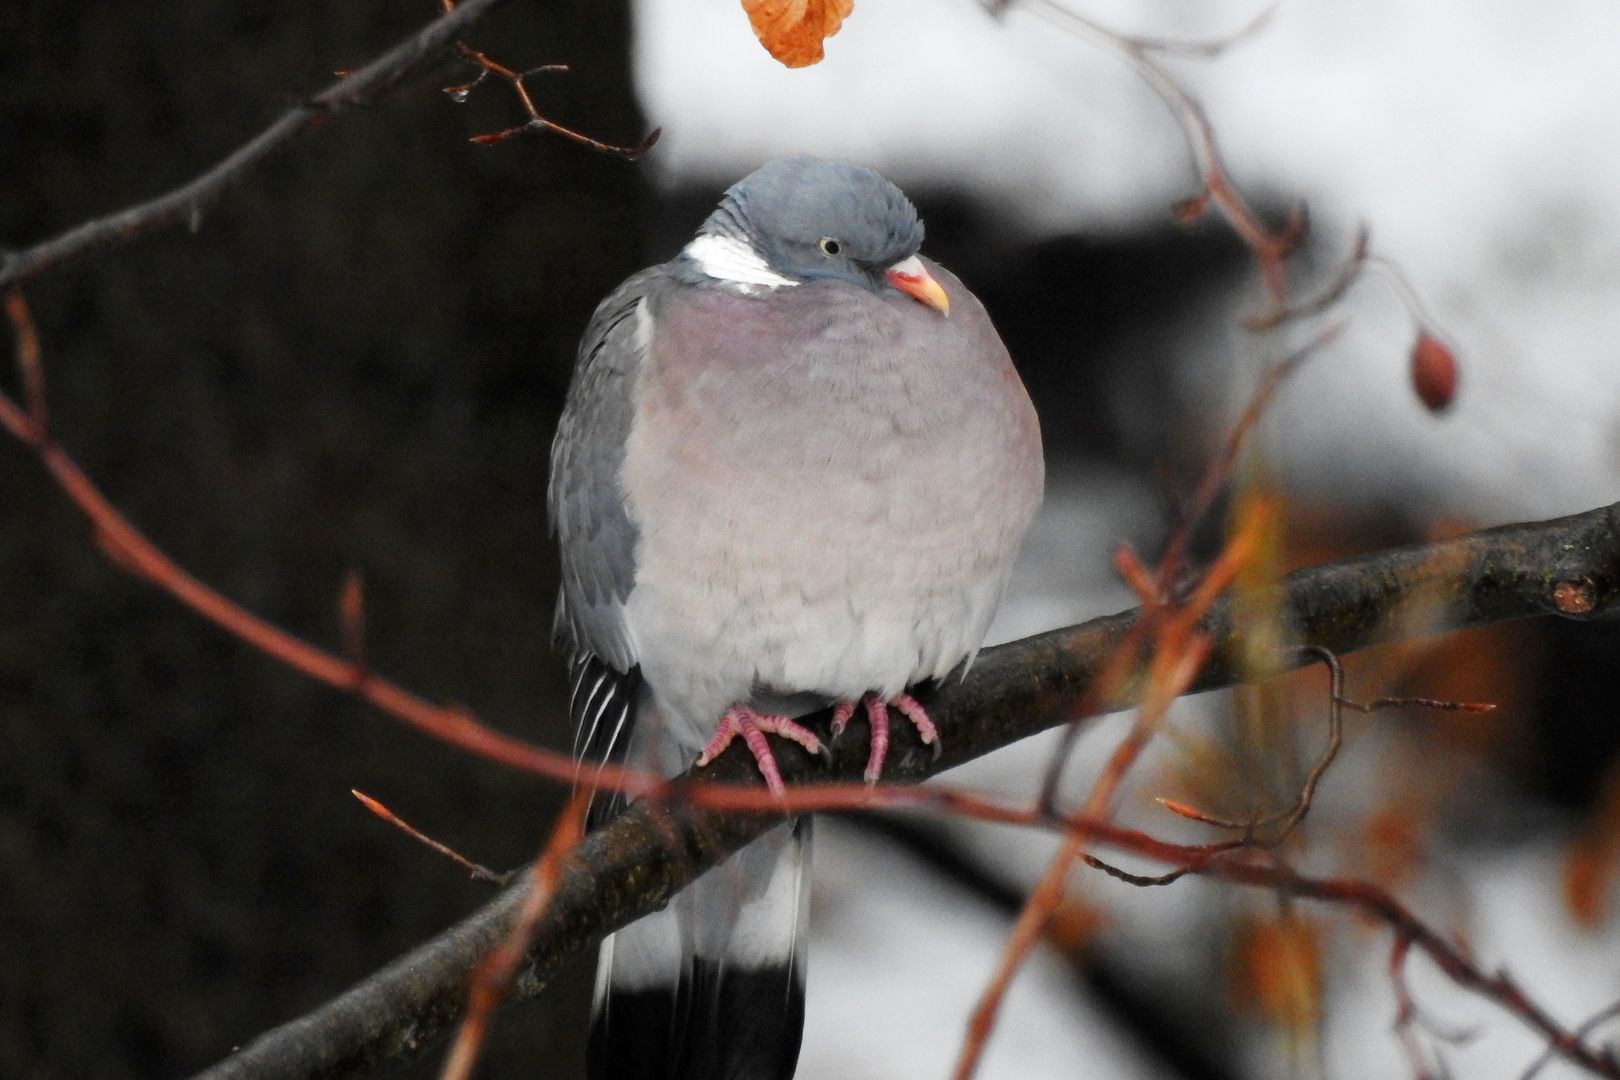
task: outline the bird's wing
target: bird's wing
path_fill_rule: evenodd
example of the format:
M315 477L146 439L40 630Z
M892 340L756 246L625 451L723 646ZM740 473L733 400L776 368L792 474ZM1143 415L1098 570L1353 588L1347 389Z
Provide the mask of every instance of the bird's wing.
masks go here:
M638 656L623 616L624 605L634 584L637 531L618 480L634 413L634 391L650 332L649 295L667 279L659 267L633 275L599 305L582 339L572 383L552 449L548 502L551 525L560 547L562 580L555 621L555 637L571 654L570 713L576 728L575 754L583 763L602 762L622 756L625 732L633 717L639 690Z

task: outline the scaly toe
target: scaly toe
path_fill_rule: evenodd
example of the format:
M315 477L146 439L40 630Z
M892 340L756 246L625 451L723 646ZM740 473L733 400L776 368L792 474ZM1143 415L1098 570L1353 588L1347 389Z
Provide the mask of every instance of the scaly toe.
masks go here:
M892 704L909 719L917 731L921 741L932 746L936 760L941 752L941 740L936 726L921 703L910 695L902 693L892 700Z
M889 718L886 702L875 694L868 694L862 699L867 715L870 728L870 743L868 763L863 776L868 785L875 784L881 777L889 743Z
M839 701L834 706L830 727L831 731L831 742L836 744L847 727L857 707L857 703L853 701Z

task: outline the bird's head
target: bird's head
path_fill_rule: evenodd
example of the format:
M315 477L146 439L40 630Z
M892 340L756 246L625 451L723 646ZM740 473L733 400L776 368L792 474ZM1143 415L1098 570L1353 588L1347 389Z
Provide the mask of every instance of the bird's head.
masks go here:
M802 155L771 161L731 187L684 252L704 276L756 286L778 287L822 280L841 280L876 293L897 289L945 314L949 306L945 293L917 257L925 231L913 205L895 185L870 168Z

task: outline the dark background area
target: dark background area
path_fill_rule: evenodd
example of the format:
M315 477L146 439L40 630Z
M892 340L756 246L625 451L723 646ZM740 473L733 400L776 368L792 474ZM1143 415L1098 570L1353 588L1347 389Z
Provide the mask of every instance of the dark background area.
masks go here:
M55 435L132 520L200 579L294 633L335 645L337 592L351 567L366 580L371 666L430 699L459 701L499 728L563 749L562 668L548 646L554 574L543 508L546 455L579 335L596 301L633 269L671 254L716 198L715 190L659 196L638 168L549 137L472 147L465 138L520 119L505 89L488 84L458 107L436 89L470 74L449 60L386 106L339 118L250 176L204 215L196 232L176 230L67 264L26 287L43 344ZM563 792L432 743L229 639L115 567L24 449L0 440L0 1076L113 1078L185 1075L329 997L468 912L487 890L365 813L347 793L357 787L478 861L504 868L531 857ZM0 246L19 247L171 187L206 168L339 68L356 66L429 19L434 6L293 4L274 9L161 0L143 6L24 3L0 9ZM1165 364L1149 333L1198 284L1245 269L1243 254L1219 227L1115 240L1014 240L988 211L947 192L915 192L930 226L930 252L976 285L1025 370L1055 455L1085 453L1149 466L1168 455ZM631 93L626 5L572 1L515 7L479 27L474 42L514 67L566 60L575 71L536 83L543 111L605 140L634 141L648 126ZM547 1076L577 1074L590 973L581 962L540 1003L507 1013L495 1028L492 1076L544 1062ZM1102 363L1125 338L1145 343L1125 369ZM1577 709L1580 690L1563 681L1559 709ZM434 1075L434 1054L410 1074Z

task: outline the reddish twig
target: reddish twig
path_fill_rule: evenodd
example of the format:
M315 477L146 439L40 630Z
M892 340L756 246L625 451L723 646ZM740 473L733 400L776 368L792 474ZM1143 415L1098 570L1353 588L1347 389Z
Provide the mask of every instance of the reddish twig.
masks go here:
M1600 1076L1620 1079L1620 1062L1609 1049L1589 1046L1583 1034L1565 1027L1526 995L1519 984L1504 972L1488 973L1444 935L1428 926L1388 893L1372 883L1354 880L1306 877L1281 864L1250 862L1243 853L1194 858L1182 871L1244 885L1269 888L1287 896L1324 902L1358 911L1386 925L1397 938L1409 942L1402 953L1414 946L1428 956L1453 983L1491 1001L1537 1033L1555 1055Z
M468 872L472 878L497 885L505 885L510 879L510 873L498 873L468 859L450 847L420 831L399 817L379 801L356 789L351 789L351 794L367 809L376 816L432 850L452 860Z
M1041 938L1053 913L1062 902L1067 878L1089 837L1085 831L1077 829L1068 833L1037 884L1030 894L1011 931L996 969L974 1008L952 1076L954 1080L967 1080L974 1075L1012 979Z
M1342 747L1343 735L1342 711L1346 702L1343 694L1344 672L1333 652L1318 646L1304 646L1301 652L1327 666L1330 674L1327 744L1308 773L1294 801L1287 809L1249 821L1235 821L1192 810L1178 803L1159 801L1178 814L1216 827L1244 831L1243 844L1263 848L1279 847L1307 815L1312 805L1317 788ZM1258 836L1258 830L1273 828L1278 831L1265 839Z
M1397 931L1392 940L1388 969L1395 1000L1395 1014L1392 1027L1412 1068L1414 1080L1433 1080L1423 1053L1423 1049L1415 1034L1416 1009L1405 976L1405 967L1412 943L1410 937Z
M1173 595L1174 586L1184 575L1193 532L1233 473L1239 453L1282 384L1339 329L1332 325L1270 366L1227 436L1222 449L1206 468L1192 497L1183 504L1179 518L1151 575L1127 548L1116 551L1114 565L1142 602L1142 613L1104 670L1075 707L1072 719L1055 746L1044 777L1040 798L1043 806L1051 809L1079 733L1078 721L1094 714L1098 702L1112 699L1134 666L1139 652L1155 632L1163 602ZM1203 588L1225 589L1221 575L1204 575Z
M1116 562L1143 602L1142 624L1154 641L1139 714L1129 734L1115 749L1082 806L1079 817L1090 821L1106 819L1126 774L1157 731L1172 702L1186 692L1210 656L1212 640L1196 628L1218 596L1230 585L1253 550L1258 532L1258 518L1237 533L1185 603L1173 610L1160 602L1164 584L1151 578L1127 548L1116 553ZM1049 863L1040 883L1030 894L1008 938L997 967L973 1011L954 1075L957 1080L967 1080L976 1070L1008 987L1063 901L1065 883L1077 860L1088 858L1082 850L1088 835L1083 828L1069 834ZM1049 771L1037 808L1050 808L1058 767Z
M1225 880L1274 888L1289 895L1338 904L1372 916L1425 953L1457 985L1490 1000L1535 1031L1557 1055L1597 1075L1620 1079L1620 1063L1610 1050L1589 1047L1581 1036L1561 1025L1526 995L1516 982L1504 972L1487 973L1443 935L1427 926L1385 891L1369 883L1349 880L1308 878L1282 866L1264 867L1234 861L1200 871Z
M1453 983L1496 1004L1542 1037L1554 1054L1599 1076L1620 1079L1620 1063L1611 1051L1587 1045L1584 1035L1564 1027L1527 995L1506 972L1488 973L1442 933L1430 927L1382 888L1361 880L1307 877L1276 861L1255 861L1249 851L1233 850L1230 845L1190 846L1173 844L1107 822L1076 815L1056 823L1042 815L1001 812L988 820L1062 828L1066 839L1027 904L986 997L1002 994L1016 965L1006 962L1015 944L1025 956L1039 938L1036 925L1040 910L1055 908L1054 891L1061 900L1061 885L1084 844L1098 843L1174 867L1171 873L1156 877L1128 874L1102 863L1099 868L1124 881L1144 885L1164 885L1190 874L1247 886L1267 888L1289 897L1314 900L1358 911L1387 926L1395 936L1408 942L1403 951L1415 947L1428 956ZM966 1045L955 1075L959 1080L970 1075L995 1014L981 1002L970 1024L971 1058ZM977 808L958 803L952 811L973 814Z
M1578 1039L1584 1040L1599 1027L1620 1016L1620 1002L1616 1002L1601 1010L1574 1029L1573 1035ZM1556 1047L1550 1046L1530 1065L1522 1075L1520 1080L1532 1080L1556 1057Z
M524 123L492 133L471 136L469 141L482 145L496 144L518 135L554 133L598 152L634 161L644 155L661 137L661 129L655 127L638 143L628 146L606 143L559 124L543 116L536 107L526 85L526 78L532 74L568 71L567 65L549 64L523 71L517 71L499 63L486 54L463 43L458 43L457 48L461 56L479 67L480 74L471 82L445 88L445 92L458 102L464 101L475 86L491 75L507 83L511 88L529 119Z
M1194 220L1213 205L1254 255L1264 291L1272 308L1286 307L1287 289L1284 261L1300 243L1306 230L1304 213L1298 210L1280 230L1274 232L1257 217L1231 179L1221 157L1214 130L1202 106L1158 61L1154 54L1179 51L1210 57L1258 30L1269 17L1269 11L1213 50L1209 47L1176 50L1166 41L1125 36L1073 11L1056 0L1023 0L1024 6L1053 23L1100 46L1125 60L1165 103L1184 131L1202 186L1200 192L1178 205L1177 215L1184 220Z
M1423 331L1438 339L1444 338L1405 274L1388 257L1368 255L1366 228L1360 228L1353 249L1333 281L1317 297L1298 303L1290 301L1285 260L1297 249L1307 233L1307 218L1303 206L1297 208L1279 230L1268 227L1247 203L1223 161L1214 126L1199 101L1157 60L1160 55L1212 59L1259 33L1275 14L1276 4L1266 8L1232 34L1209 40L1184 40L1126 35L1068 8L1062 0L1023 0L1024 5L1041 17L1123 59L1164 102L1182 130L1200 180L1200 191L1175 206L1175 217L1186 222L1196 221L1211 208L1217 210L1253 255L1267 303L1266 310L1241 321L1252 330L1268 330L1285 322L1319 314L1338 302L1368 268L1386 272L1398 297ZM998 15L1012 4L1010 0L990 0L991 12Z
M1242 412L1229 430L1221 449L1205 469L1197 486L1182 507L1181 516L1171 534L1157 567L1160 580L1175 579L1185 564L1194 531L1234 473L1241 451L1283 384L1308 360L1340 332L1339 324L1329 324L1303 344L1270 365L1251 394Z
M525 958L536 927L553 895L564 858L577 847L582 835L588 795L578 793L556 823L548 840L535 863L529 884L510 931L473 972L468 995L468 1007L440 1074L440 1080L467 1080L481 1052L493 1011L505 998Z
M521 71L509 68L463 42L456 42L458 55L479 67L479 74L469 82L443 88L456 103L464 102L473 90L489 76L494 76L509 85L529 119L524 123L494 133L471 136L469 142L485 145L498 143L518 135L552 132L595 151L633 161L644 155L659 139L662 130L654 127L638 144L623 146L603 142L558 124L543 116L536 107L526 85L527 76L543 73L566 73L569 69L566 64L547 64ZM441 12L447 14L456 9L456 0L438 0Z
M497 762L571 784L577 767L570 756L537 748L494 731L457 706L436 706L346 660L320 649L245 610L187 572L123 517L63 449L51 441L33 417L8 397L0 393L0 426L33 452L61 490L88 519L103 550L121 567L153 584L214 625L296 671L359 698L432 737ZM19 300L7 304L21 356L30 349L25 305ZM640 791L650 787L647 776L626 770L610 770L606 781ZM37 344L33 344L33 364L38 365Z
M23 386L23 394L27 407L27 417L38 439L49 442L49 428L43 369L41 364L39 340L28 306L20 289L14 287L6 291L4 301L5 313L13 328L17 362Z
M1312 767L1290 807L1267 816L1246 821L1221 818L1174 800L1161 798L1156 800L1167 809L1185 818L1216 827L1245 832L1244 843L1263 848L1278 847L1309 812L1318 786L1343 745L1343 710L1348 709L1364 714L1371 714L1393 708L1417 707L1438 711L1481 713L1493 711L1497 706L1490 703L1450 701L1419 697L1383 697L1360 703L1345 696L1343 667L1331 650L1318 646L1302 646L1301 653L1321 663L1329 669L1328 718L1329 737L1326 746ZM1258 838L1256 830L1276 828L1276 833L1268 838Z
M1364 224L1358 227L1350 254L1346 257L1332 280L1315 296L1307 300L1276 307L1267 312L1245 318L1242 323L1246 329L1259 332L1272 329L1284 323L1319 315L1336 305L1361 278L1368 264L1369 232Z

